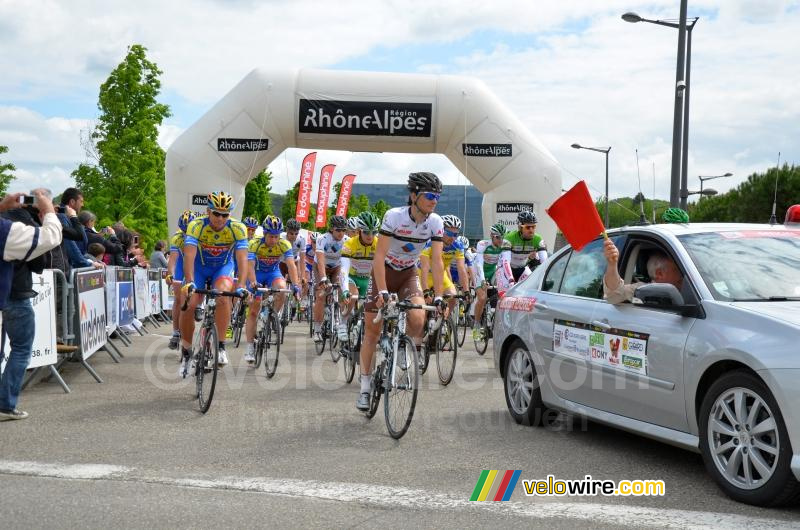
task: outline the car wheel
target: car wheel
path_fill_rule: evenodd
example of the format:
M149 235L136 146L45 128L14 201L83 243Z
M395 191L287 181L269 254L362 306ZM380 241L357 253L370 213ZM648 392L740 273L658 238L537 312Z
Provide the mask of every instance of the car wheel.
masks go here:
M542 424L545 408L542 401L538 377L533 357L525 345L518 340L511 344L506 360L504 374L504 384L506 401L509 412L516 422L520 424L537 426Z
M800 484L791 473L790 462L793 454L785 424L777 403L767 386L753 374L741 370L723 376L713 383L703 399L700 411L700 447L706 468L724 492L736 501L759 506L776 506L796 503L800 498Z

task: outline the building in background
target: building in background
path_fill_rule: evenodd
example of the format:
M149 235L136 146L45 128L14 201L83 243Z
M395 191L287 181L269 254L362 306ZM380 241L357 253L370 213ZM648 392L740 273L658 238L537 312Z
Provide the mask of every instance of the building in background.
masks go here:
M483 231L481 209L483 196L473 185L445 185L436 212L441 215L450 214L456 215L461 218L464 225L463 233L468 237L473 245L479 240L486 237ZM356 182L353 187L352 197L361 194L368 196L371 206L380 200L384 201L392 207L402 206L407 203L408 191L405 184L368 184Z

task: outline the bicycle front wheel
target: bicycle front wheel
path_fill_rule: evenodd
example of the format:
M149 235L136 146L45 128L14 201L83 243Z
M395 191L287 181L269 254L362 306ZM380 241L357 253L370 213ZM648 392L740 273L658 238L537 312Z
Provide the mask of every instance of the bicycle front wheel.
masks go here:
M202 341L200 350L196 354L197 360L195 373L198 399L200 411L205 414L208 411L212 401L215 389L218 370L218 357L219 353L216 327L213 324L210 329L206 330Z
M333 362L337 363L341 356L341 351L339 347L338 332L338 328L342 319L340 307L338 304L334 304L332 314L331 328L330 345L330 354Z
M465 341L468 327L468 322L467 315L468 307L464 301L459 301L456 309L458 310L456 314L458 315L457 332L458 346L462 348Z
M489 307L484 307L484 310L481 316L480 322L477 329L481 331L478 338L474 338L474 343L476 351L479 355L483 355L486 351L488 344L489 337L488 336L489 333L486 318L486 313Z
M344 356L344 360L343 364L346 383L351 383L355 373L355 367L359 362L361 339L361 335L358 328L361 318L355 317L350 320L348 327L348 342L343 346L348 349Z
M238 348L241 340L242 332L244 325L246 306L241 299L235 299L232 313L234 316L232 324L234 344L235 348Z
M263 332L259 331L256 335L254 342L254 346L255 362L253 368L258 369L264 356L265 351L265 347L263 339Z
M270 317L269 321L267 325L271 328L271 332L266 333L266 344L264 361L267 378L271 378L275 375L278 362L280 347L281 328L280 315L273 313Z
M412 419L416 404L419 382L419 368L416 347L411 339L404 335L400 339L394 355L394 362L389 362L387 366L387 376L388 380L384 390L384 409L386 424L390 435L395 439L399 439L407 432Z
M436 356L438 376L441 384L445 386L451 382L455 370L458 345L456 334L457 333L452 319L448 318L443 320L439 333L438 351Z
M286 328L290 320L290 301L288 296L282 307L282 314L280 330L280 344L284 344L285 332Z

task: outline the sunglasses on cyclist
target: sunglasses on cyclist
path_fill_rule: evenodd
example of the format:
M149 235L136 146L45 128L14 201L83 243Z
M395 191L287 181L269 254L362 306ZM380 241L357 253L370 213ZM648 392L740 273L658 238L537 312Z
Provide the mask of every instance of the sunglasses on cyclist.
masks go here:
M378 234L378 232L377 230L371 231L365 230L361 230L361 233L364 235L374 236Z
M444 234L450 237L456 237L460 234L459 233L458 231L452 231L444 229Z
M420 195L427 200L435 201L439 201L441 195L440 193L428 192L424 192Z
M211 212L213 216L217 217L221 217L226 218L230 216L230 213L221 212L215 211L212 210Z
M330 231L334 232L338 232L340 233L345 231L345 229L337 228L335 228Z

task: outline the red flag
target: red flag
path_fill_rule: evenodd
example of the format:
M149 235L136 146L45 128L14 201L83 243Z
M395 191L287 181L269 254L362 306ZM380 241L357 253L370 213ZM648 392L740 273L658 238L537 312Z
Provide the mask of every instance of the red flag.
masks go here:
M306 155L301 166L301 170L300 183L296 207L296 219L301 222L307 222L309 217L311 194L313 182L313 176L316 159L316 151Z
M315 225L317 228L326 226L327 222L327 209L329 200L329 196L333 173L336 166L332 164L327 164L322 169L320 175L318 191L317 210L316 214Z
M567 240L576 251L580 251L583 247L605 231L605 229L584 180L579 182L553 203L546 211L559 227Z
M343 178L340 189L336 211L336 215L342 216L346 216L349 201L352 191L353 182L356 177L354 174L348 174Z

